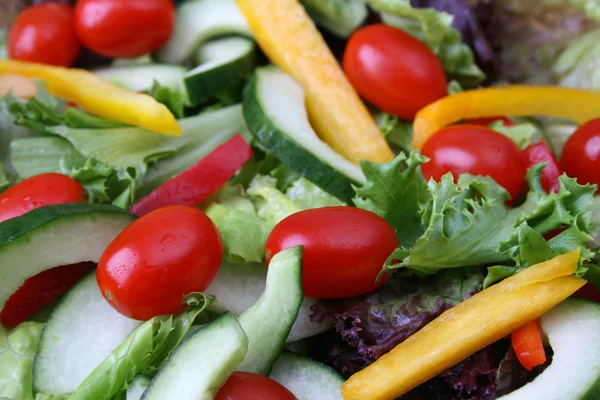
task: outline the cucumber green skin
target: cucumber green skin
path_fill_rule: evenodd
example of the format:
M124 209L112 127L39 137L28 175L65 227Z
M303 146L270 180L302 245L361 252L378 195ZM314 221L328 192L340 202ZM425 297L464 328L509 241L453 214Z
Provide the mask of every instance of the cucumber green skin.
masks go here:
M282 162L330 194L349 204L356 195L352 186L360 184L338 171L330 164L316 156L277 127L269 118L265 118L265 112L257 94L259 75L255 73L251 78L244 91L243 104L243 109L245 120L250 132L257 138L266 151L272 153Z
M302 247L294 247L286 249L274 256L269 265L266 288L259 300L239 317L239 322L249 338L248 351L244 360L238 370L269 376L273 365L279 357L288 337L289 333L297 318L300 307L303 301L303 296L301 275L302 271Z
M171 354L152 380L142 396L141 400L163 400L167 399L188 400L213 400L216 393L241 362L246 354L248 346L248 340L236 317L230 313L225 313L210 323L203 326L185 338ZM180 398L172 392L177 389L188 395ZM223 339L226 343L219 343L219 339ZM190 357L197 358L192 361ZM227 349L219 353L223 348Z
M19 277L10 282L11 271L17 271L20 275L32 268L29 277L53 267L84 261L93 261L97 262L96 255L87 259L71 259L72 255L62 249L57 249L54 244L44 245L54 237L45 237L44 231L50 229L61 229L69 235L71 228L66 228L61 224L93 223L100 218L118 219L113 227L115 235L128 224L135 220L135 216L120 208L109 205L82 203L70 203L72 204L54 205L35 209L19 217L0 222L0 281L2 281L2 290L0 290L0 309L2 309L8 297L22 285L24 281ZM38 255L26 254L18 254L23 252L22 246L34 246ZM53 262L61 262L54 265L40 265L39 260L45 258L44 254L48 254L49 264ZM81 232L73 231L72 241L76 243L80 238ZM35 267L27 267L28 260ZM69 247L71 243L64 243L65 248ZM78 249L81 255L86 249ZM15 264L18 259L19 265Z
M194 74L189 73L184 76L183 82L186 92L188 101L191 106L195 106L203 103L207 101L212 97L217 95L229 89L240 88L243 84L250 76L256 64L256 57L255 46L251 51L234 60L225 63L210 69Z

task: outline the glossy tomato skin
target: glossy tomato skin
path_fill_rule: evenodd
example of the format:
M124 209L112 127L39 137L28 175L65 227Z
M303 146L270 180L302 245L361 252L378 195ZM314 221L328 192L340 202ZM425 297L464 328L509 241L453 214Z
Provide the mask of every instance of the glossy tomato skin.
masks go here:
M218 270L222 255L222 245L220 235L211 220L201 211L195 208L186 206L172 206L159 209L143 216L124 229L108 246L100 259L96 273L99 286L104 297L120 313L133 319L146 320L159 315L173 314L182 309L184 296L192 292L203 291L213 280Z
M373 24L355 31L348 41L345 51L343 61L344 70L349 80L360 95L373 104L385 111L407 120L412 120L421 108L447 95L447 82L443 68L436 56L431 50L417 39L401 30L382 24Z
M82 43L95 52L107 57L130 58L138 57L154 51L167 42L173 32L175 20L175 9L172 0L78 0L75 9L75 28Z
M79 52L80 47L74 27L73 8L67 4L55 3L44 3L27 8L20 13L15 20L8 35L8 54L11 59L68 67L73 63Z
M85 201L86 197L85 191L77 181L65 175L54 173L44 173L26 179L16 184L0 194L0 222L20 216L36 208L49 205L60 204Z
M237 371L232 373L224 385L219 390L214 400L297 400L297 398L286 388L277 382L267 377L252 373Z
M382 285L385 279L375 283L376 278L382 269L384 262L398 245L394 230L385 220L373 213L357 208L340 206L311 209L293 214L280 222L274 229L267 240L265 254L267 264L280 250L299 245L304 246L302 279L304 292L307 297L322 298L342 298L367 293Z
M560 162L563 169L570 177L577 179L580 184L585 184L590 183L600 185L600 118L588 122L578 128L576 132L568 139L564 146Z
M507 137L486 127L473 125L455 125L443 128L432 136L425 144L421 152L431 160L421 166L423 174L426 179L432 178L438 182L445 173L451 172L456 182L460 174L467 173L474 175L489 176L508 191L512 199L516 198L525 180L526 170L524 159L518 147Z

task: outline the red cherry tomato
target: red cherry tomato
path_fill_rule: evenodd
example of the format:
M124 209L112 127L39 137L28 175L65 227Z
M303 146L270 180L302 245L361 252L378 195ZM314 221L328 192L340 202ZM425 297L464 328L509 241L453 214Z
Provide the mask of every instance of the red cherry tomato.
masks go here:
M8 35L8 54L11 59L62 66L70 66L76 58L80 48L73 22L73 10L70 5L58 3L44 3L27 8L20 13L15 20Z
M95 267L95 264L90 262L85 262L81 263L57 267L44 271L26 280L24 284L8 299L0 315L0 321L3 326L8 327L16 326L27 319L37 311L65 293L84 276Z
M265 254L267 265L273 256L284 249L299 245L304 246L302 279L304 294L309 297L320 298L342 298L367 293L382 285L384 280L377 283L375 281L386 259L398 245L394 230L385 220L373 213L361 209L341 206L312 209L296 213L286 218L277 225L267 239Z
M469 173L474 175L489 176L508 191L512 199L516 198L525 180L526 170L525 164L519 148L507 137L486 127L473 125L455 125L443 128L431 137L425 144L422 150L422 154L430 158L430 161L422 165L422 172L426 179L432 178L438 182L445 173L451 172L456 181L461 173Z
M344 70L349 80L360 95L373 104L385 111L407 120L412 120L421 108L447 95L447 82L442 65L431 50L417 39L401 30L382 24L373 24L355 31L348 41L345 51L343 61Z
M511 127L516 125L514 121L507 117L503 116L497 117L489 117L479 118L467 119L464 124L477 125L488 126L493 123L497 121L501 121L505 127Z
M172 0L79 0L75 8L75 28L82 43L92 50L106 57L135 58L154 51L167 42L173 31L175 19L175 9Z
M220 235L211 220L201 211L195 208L186 206L169 206L149 213L134 222L122 231L108 246L100 259L97 270L97 280L103 296L118 311L128 317L140 320L147 320L155 316L175 313L182 309L184 296L192 292L203 291L213 280L218 270L222 255L222 245Z
M45 173L28 178L16 184L0 194L0 222L20 216L36 208L49 205L60 204L85 201L86 197L85 191L77 181L65 175L54 173Z
M277 382L267 377L252 373L237 371L232 373L226 382L219 390L216 395L215 400L297 400L297 398L286 388Z
M563 173L553 153L547 144L543 140L527 147L523 152L525 159L527 169L528 168L540 163L546 163L546 165L541 172L540 178L541 184L546 193L556 192L560 192L560 185L559 178Z
M600 118L588 122L580 127L567 141L564 147L560 162L563 169L570 177L576 178L580 184L592 183L600 186Z

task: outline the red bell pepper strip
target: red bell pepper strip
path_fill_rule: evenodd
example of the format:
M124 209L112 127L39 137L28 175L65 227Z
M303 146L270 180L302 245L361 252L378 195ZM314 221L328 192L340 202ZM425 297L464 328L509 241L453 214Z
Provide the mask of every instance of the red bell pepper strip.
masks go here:
M541 185L547 193L554 192L558 192L560 189L559 178L563 173L563 172L549 146L543 141L543 140L529 146L523 151L526 162L528 168L543 162L547 164L541 172Z
M8 327L12 327L17 325L24 321L37 311L65 293L84 276L95 267L95 263L89 262L83 262L81 263L57 267L42 272L26 280L24 284L14 293L10 297L1 311L0 318L1 325Z
M512 347L520 363L528 370L532 370L532 368L543 364L546 362L546 356L543 344L542 332L540 319L538 318L515 330L511 335Z
M130 212L138 216L142 216L152 211L166 206L177 205L195 206L205 200L220 187L228 181L235 173L252 156L252 149L240 135L235 135L228 141L218 147L205 157L180 174L164 183L152 192L130 207Z

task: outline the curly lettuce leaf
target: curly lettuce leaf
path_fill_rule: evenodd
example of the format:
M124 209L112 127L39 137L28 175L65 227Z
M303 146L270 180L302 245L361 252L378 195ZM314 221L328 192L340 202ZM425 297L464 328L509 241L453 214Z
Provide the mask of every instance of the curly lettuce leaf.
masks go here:
M375 121L388 142L390 144L398 148L402 151L408 153L410 152L413 133L413 125L411 121L403 121L392 115L384 112L379 112L374 117Z
M546 194L540 184L540 175L543 163L528 170L528 179L531 189L524 204L510 209L504 204L508 198L506 191L489 178L464 174L455 182L450 174L445 175L439 184L430 180L428 187L431 198L422 210L422 221L427 227L425 232L412 247L400 247L388 258L385 267L390 270L405 268L418 274L433 274L442 269L468 266L512 263L518 248L518 227L525 223L541 235L563 227L568 229L550 241L558 253L564 253L578 247L582 248L581 263L591 256L592 252L585 250L585 243L591 238L589 233L597 228L591 222L591 215L588 210L591 206L596 187L592 185L581 186L574 180L564 175L560 177L560 192Z
M335 206L345 206L346 204L340 200L326 192L305 178L301 177L290 184L284 194L295 203L300 209L304 210L316 208Z
M513 126L505 126L502 121L496 121L489 125L490 128L502 134L512 140L521 150L525 149L539 138L540 134L537 127L533 124L527 122L523 123L519 123Z
M257 211L259 217L264 220L275 224L290 215L301 210L292 199L288 197L277 188L277 179L271 176L257 175L252 181L249 186L247 192L251 197Z
M411 278L389 281L382 287L371 293L351 298L335 300L321 300L311 308L313 312L311 319L317 323L327 319L334 323L337 334L350 349L326 343L321 351L322 360L347 376L363 368L391 350L445 311L455 306L482 289L483 273L478 269L457 269L444 271L434 276L423 279Z
M184 118L184 113L186 97L182 92L168 86L163 86L155 80L153 86L146 92L158 102L165 105L173 114L177 118Z
M10 400L33 400L32 374L33 368L33 360L35 356L44 324L29 322L24 322L10 331L0 326L0 398Z
M404 247L412 247L425 230L420 213L421 204L427 202L431 196L419 169L420 164L427 162L427 158L413 152L408 157L402 153L392 161L380 164L362 160L360 161L361 167L366 178L366 184L356 189L356 197L353 201L357 207L373 212L386 220L394 229L400 245Z
M142 373L152 377L168 356L181 341L189 330L197 316L203 312L213 299L201 294L192 294L185 297L189 307L177 315L156 317L142 324L97 367L92 372L68 398L72 400L84 400L92 398L99 400L109 400L127 388L137 374Z
M475 87L486 79L486 76L476 64L473 52L466 44L462 43L462 37L460 32L452 26L453 16L445 12L439 11L433 8L416 8L412 6L409 0L367 0L367 4L376 11L382 13L382 19L384 23L402 29L423 41L439 58L449 79L458 81L463 87Z

